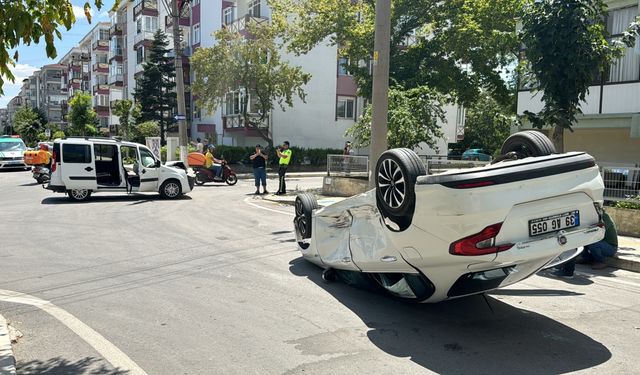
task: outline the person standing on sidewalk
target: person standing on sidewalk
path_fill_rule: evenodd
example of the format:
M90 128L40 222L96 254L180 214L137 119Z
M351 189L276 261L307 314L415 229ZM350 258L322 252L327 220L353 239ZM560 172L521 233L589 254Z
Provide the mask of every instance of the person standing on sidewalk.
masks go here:
M290 149L289 150L290 145L289 141L285 141L282 146L276 149L277 156L279 157L279 168L278 172L279 178L279 187L278 191L275 195L282 195L286 194L286 184L285 177L291 158L292 153Z
M583 258L581 259L574 259L560 266L560 268L555 274L560 277L569 278L573 277L576 262L585 263L591 263L591 269L598 270L606 268L605 258L613 256L617 252L618 244L617 232L615 224L609 215L605 211L602 216L602 219L605 225L605 235L603 239L595 243L585 246L581 255L576 258Z
M266 177L266 161L268 158L267 154L262 153L262 149L260 144L257 144L254 154L249 157L253 162L253 168L256 190L254 194L259 196L260 192L260 183L262 184L263 190L263 194L268 194L267 188Z

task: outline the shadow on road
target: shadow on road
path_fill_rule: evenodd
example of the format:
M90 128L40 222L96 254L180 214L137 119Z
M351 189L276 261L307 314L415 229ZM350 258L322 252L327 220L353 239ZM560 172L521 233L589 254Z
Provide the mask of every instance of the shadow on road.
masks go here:
M590 368L608 361L612 354L606 347L582 333L540 314L515 307L490 297L475 296L433 304L411 304L398 302L387 297L347 286L341 283L326 283L322 280L320 269L298 257L290 263L290 271L295 275L307 278L325 290L357 315L369 328L367 335L370 341L386 353L398 357L408 357L418 365L440 374L478 374L482 373L517 374L564 373Z
M22 362L18 362L16 368L18 374L25 375L76 375L80 374L95 375L125 375L130 373L128 371L108 369L103 364L94 369L97 359L92 357L88 357L72 362L60 357L56 357L45 361L39 360L34 360Z
M160 201L164 201L168 202L173 200L162 199L159 195L152 195L136 194L126 195L92 195L86 202L75 202L63 195L44 198L41 202L41 204L46 205L69 204L74 205L78 204L82 205L87 204L101 203L118 202L133 202L129 205L135 205L149 202ZM182 195L180 198L174 199L174 201L187 200L193 200L189 195Z

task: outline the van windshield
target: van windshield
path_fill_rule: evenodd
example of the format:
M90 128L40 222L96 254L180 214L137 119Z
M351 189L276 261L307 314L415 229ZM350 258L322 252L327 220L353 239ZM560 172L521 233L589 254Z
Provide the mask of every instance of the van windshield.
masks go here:
M26 147L23 142L19 141L15 141L11 142L0 142L0 152L21 151L25 151Z

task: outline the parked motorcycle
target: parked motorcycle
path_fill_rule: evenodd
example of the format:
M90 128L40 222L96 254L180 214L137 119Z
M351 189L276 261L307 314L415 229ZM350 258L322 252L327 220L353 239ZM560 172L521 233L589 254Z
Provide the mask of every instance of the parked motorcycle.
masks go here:
M39 165L35 165L32 169L32 175L35 180L40 184L47 183L50 179L50 170L47 166Z
M221 183L224 182L231 186L235 185L238 180L236 173L229 167L228 163L224 162L222 164L222 176L220 177L215 176L214 172L206 167L200 166L192 166L196 173L195 180L196 184L200 186L208 182L217 182Z

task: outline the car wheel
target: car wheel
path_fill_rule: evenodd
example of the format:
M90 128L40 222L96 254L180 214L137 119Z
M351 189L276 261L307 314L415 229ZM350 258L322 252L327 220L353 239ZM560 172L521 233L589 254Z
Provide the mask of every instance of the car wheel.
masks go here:
M225 181L228 184L226 185L232 186L236 184L238 180L237 176L232 174L227 177Z
M295 217L294 221L296 230L300 237L304 239L311 238L312 230L311 224L312 222L312 211L318 208L318 204L314 195L307 193L297 195L295 203Z
M80 202L85 201L89 199L91 195L91 191L87 189L72 189L67 191L68 195L68 196L72 201L76 202Z
M397 222L401 218L410 218L414 212L415 204L415 184L418 176L426 174L425 166L416 153L408 149L401 148L386 151L380 157L377 163L376 170L376 197L379 209L385 217L389 218Z
M195 176L195 183L200 186L204 185L207 180L207 177L203 174L205 173L197 172Z
M166 180L161 186L159 192L162 197L166 199L175 199L181 195L181 187L180 183L176 180Z
M543 134L537 131L530 130L516 133L508 137L503 144L501 151L501 155L506 155L511 152L515 152L519 160L520 159L530 157L544 156L556 153L556 151L550 139Z
M325 282L330 283L328 282L333 282L338 280L338 277L336 271L332 269L324 269L322 273L322 278Z

